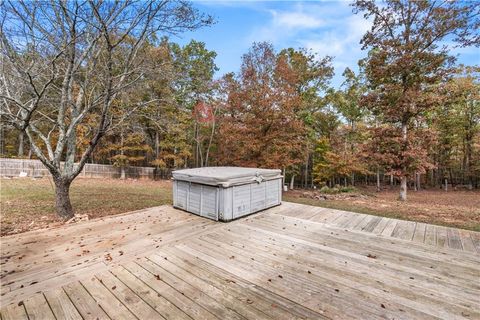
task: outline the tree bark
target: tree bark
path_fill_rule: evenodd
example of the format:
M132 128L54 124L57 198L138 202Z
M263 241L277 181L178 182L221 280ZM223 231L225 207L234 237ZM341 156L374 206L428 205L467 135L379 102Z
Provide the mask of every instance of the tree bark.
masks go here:
M155 159L159 159L159 133L156 129L155 134Z
M125 167L126 163L124 163L125 159L124 161L123 157L122 157L120 165L121 174L120 179L123 180L125 179ZM124 156L124 134L123 127L120 134L121 140L121 146L120 155L123 156Z
M72 181L61 177L55 177L54 175L53 179L55 184L55 188L56 210L58 215L62 218L66 220L72 218L74 215L73 209L70 201L69 192L70 186Z
M406 201L407 199L407 166L403 165L401 177L400 191L399 196L399 200L402 201ZM403 143L406 144L407 142L407 125L406 121L402 121L402 135Z
M380 172L378 168L377 169L376 174L377 182L376 191L379 192L380 192Z
M402 201L406 201L407 199L407 178L406 176L402 176L401 178L400 189L399 200Z
M216 111L215 109L214 116L214 117L211 130L208 144L206 152L205 161L205 166L208 166L209 157L214 135L216 126L215 115L216 117Z
M304 185L305 189L309 188L308 187L308 180L309 160L310 156L308 153L307 156L305 164L305 169L304 180L305 178Z
M294 181L295 175L292 175L290 182L290 190L293 190L294 188Z
M20 132L18 138L19 142L18 151L18 157L23 157L24 155L24 138L25 134L23 130L21 131Z

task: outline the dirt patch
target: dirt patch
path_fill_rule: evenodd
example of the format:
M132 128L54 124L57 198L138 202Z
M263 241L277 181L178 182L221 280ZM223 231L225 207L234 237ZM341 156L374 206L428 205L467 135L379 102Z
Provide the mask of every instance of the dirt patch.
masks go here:
M369 188L361 188L357 192L334 194L336 195L323 194L318 191L308 190L294 190L286 192L284 200L325 207L359 212L408 220L451 226L480 231L480 191L453 191L433 190L409 191L407 202L401 202L397 200L398 196L398 190L386 190L379 192Z
M73 182L70 193L72 204L77 215L87 215L91 219L171 203L171 182L166 180L159 181L141 180L95 179L78 178ZM37 179L19 178L17 179L0 179L0 185L1 225L0 232L2 236L12 234L59 225L65 223L55 214L54 199L54 187L50 178Z

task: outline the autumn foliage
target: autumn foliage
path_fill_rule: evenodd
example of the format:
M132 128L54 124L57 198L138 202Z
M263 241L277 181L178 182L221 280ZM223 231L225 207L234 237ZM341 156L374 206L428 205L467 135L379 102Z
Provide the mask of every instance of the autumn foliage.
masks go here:
M195 40L183 45L175 43L159 30L174 34L212 24L211 18L197 11L187 2L173 2L166 7L153 1L148 3L164 14L168 21L147 20L152 16L139 12L142 21L134 19L135 9L122 12L138 23L156 27L149 36L138 28L126 28L125 21L118 17L117 27L106 30L102 27L82 30L96 36L78 38L79 44L69 42L69 34L58 34L65 38L65 49L45 35L43 45L25 47L23 52L2 45L2 63L0 89L2 108L1 156L38 158L49 168L63 190L60 203L68 204L68 187L86 162L115 164L123 170L132 165L153 166L161 178L178 168L223 165L281 168L291 186L308 188L339 185L376 184L379 191L385 184L400 185L400 200L406 200L407 188L418 189L427 184L432 187L465 186L470 189L480 187L480 90L478 66L460 66L451 52L452 47L480 46L478 31L480 24L479 3L458 1L357 0L352 3L353 12L362 15L373 24L359 44L364 51L364 58L343 70L334 70L335 57L321 56L305 48L276 48L268 42L254 43L242 57L239 71L220 76L215 60L217 54L203 43ZM14 43L19 34L33 41L26 25L10 2L0 4L10 13L3 17L11 22L0 24L3 44ZM57 17L88 12L80 10L82 3L70 2L77 10L64 11L53 3L41 2L43 10L28 12L48 16L50 33L70 29L61 27L70 19ZM101 15L94 21L100 26L109 19L108 3L100 2ZM343 75L344 82L335 89L330 82L335 72ZM39 33L47 31L36 19L30 19ZM57 51L58 65L49 63L52 53ZM67 206L64 215L71 216L71 208ZM45 92L39 92L40 85L45 85Z

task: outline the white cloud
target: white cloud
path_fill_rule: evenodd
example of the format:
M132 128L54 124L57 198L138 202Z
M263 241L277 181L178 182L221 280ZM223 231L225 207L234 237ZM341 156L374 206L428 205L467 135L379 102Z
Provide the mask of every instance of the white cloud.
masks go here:
M332 84L338 85L343 81L341 74L347 66L354 69L358 61L367 54L361 50L360 39L371 28L372 22L367 20L363 16L353 14L352 9L347 2L302 2L291 6L287 9L272 9L264 11L268 14L269 19L255 29L246 39L245 45L249 45L255 41L269 41L278 49L289 47L301 47L309 50L321 57L328 55L334 57L333 64L336 74Z
M320 55L329 55L339 57L337 56L347 55L349 56L356 55L362 51L359 43L364 34L371 28L371 22L366 20L361 17L354 15L350 16L339 21L329 23L329 30L319 30L318 32L306 34L305 36L297 40L303 47L311 49Z
M306 10L312 6L306 6L301 3L297 3L290 11L280 10L266 10L266 11L270 17L266 22L266 23L254 29L250 36L245 39L249 42L258 41L268 41L275 44L287 39L290 39L300 34L298 33L311 31L319 28L325 25L326 21L321 17L318 11L314 10Z
M272 27L285 28L290 29L297 29L298 31L304 29L318 28L324 24L324 21L313 15L302 12L280 12L273 10L271 11L273 18Z

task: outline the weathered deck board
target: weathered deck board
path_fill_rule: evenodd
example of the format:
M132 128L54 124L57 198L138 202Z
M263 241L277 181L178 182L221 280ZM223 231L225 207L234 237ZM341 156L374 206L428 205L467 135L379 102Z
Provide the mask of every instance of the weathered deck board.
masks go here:
M47 302L47 301L42 293L38 293L24 301L24 303L27 313L29 320L55 320L55 317Z
M48 231L38 231L1 239L6 245L2 250L2 292L0 313L2 319L226 319L343 319L480 318L480 255L476 252L480 242L480 234L470 231L289 203L227 224L210 221L166 206L69 226Z
M56 319L75 320L81 320L82 318L73 304L62 288L58 288L56 289L44 292L46 298L56 318Z
M18 303L20 304L12 304L8 305L1 309L1 316L3 320L21 320L23 319L28 320L28 317L25 309L23 303Z
M81 315L83 319L110 319L101 307L79 282L75 282L62 287L67 295L74 305L77 310Z
M122 267L120 266L112 269L111 272L133 291L158 312L166 319L191 319L187 315L172 303L166 299L160 294L156 293L152 288L146 287L146 284Z
M337 267L327 269L325 265L320 269L309 267L311 273L306 272L304 266L311 264L312 266L316 265L318 261L311 259L312 255L300 255L298 261L291 261L289 257L291 253L279 254L283 251L290 251L290 249L284 250L287 246L281 246L274 249L275 255L272 254L270 250L262 245L264 238L256 244L244 247L242 237L235 238L235 233L228 233L232 236L232 241L225 241L224 233L218 235L218 242L211 244L236 253L236 259L240 259L252 265L256 263L255 268L261 268L265 266L269 266L279 271L283 275L283 279L287 279L287 272L291 272L291 276L296 282L303 277L301 284L305 289L305 283L317 280L322 284L322 288L333 291L337 288L341 288L345 300L352 301L363 301L367 312L375 309L379 306L375 303L380 299L386 299L390 296L390 304L395 304L403 299L403 304L397 308L406 308L414 306L416 303L409 300L412 296L408 283L398 289L391 285L386 285L378 284L375 277L371 278L371 276L361 279L357 273L353 272L349 274L344 266L343 270ZM424 301L435 302L443 309L444 315L448 315L447 311L451 310L456 308L458 313L468 311L467 309L454 306L458 299L451 299L450 305L445 305L445 300L443 296L433 300L428 293L421 293L416 295L415 301L423 299ZM249 263L248 252L256 252L254 262ZM347 307L348 302L345 301L336 303L340 306L343 302L343 307ZM207 242L211 243L212 236L208 235L201 238L209 238ZM412 308L409 312L413 316L415 309ZM355 284L359 282L363 283L360 287ZM429 312L438 312L438 306L435 311L431 310ZM421 311L416 316L422 316ZM367 300L371 301L367 307ZM317 285L315 289L320 290ZM211 247L209 252L213 252ZM293 250L298 253L298 249ZM397 313L396 317L401 316Z
M100 281L97 277L91 277L93 278L82 281L83 286L108 315L110 318L115 319L121 318L128 319L135 319L135 315L128 310L107 288L104 283Z

